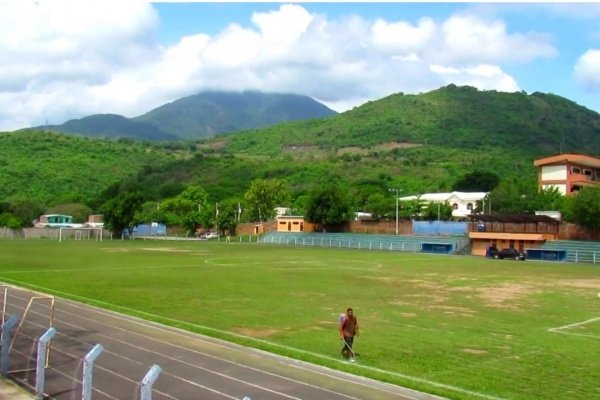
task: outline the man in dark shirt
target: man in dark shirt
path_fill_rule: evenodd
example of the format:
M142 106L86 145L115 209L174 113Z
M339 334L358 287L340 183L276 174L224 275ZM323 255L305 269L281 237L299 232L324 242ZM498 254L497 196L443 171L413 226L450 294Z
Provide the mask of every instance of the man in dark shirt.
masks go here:
M344 340L344 345L341 351L342 357L346 358L351 362L355 362L355 354L352 348L354 337L359 335L359 326L356 318L353 313L353 308L348 308L345 315L344 313L340 318L339 330L340 340Z

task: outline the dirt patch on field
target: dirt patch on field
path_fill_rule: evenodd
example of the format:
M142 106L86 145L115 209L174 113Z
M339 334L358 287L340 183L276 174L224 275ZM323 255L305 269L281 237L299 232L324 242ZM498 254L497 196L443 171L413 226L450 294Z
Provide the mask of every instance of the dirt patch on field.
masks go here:
M318 297L323 297L326 295L322 293L312 292L294 292L289 294L292 296L299 297L311 297L309 298Z
M275 329L262 329L242 328L234 328L234 332L242 335L257 338L264 338L269 337L278 333L282 331Z
M560 280L556 281L556 285L562 287L574 288L579 289L589 289L600 290L600 279L572 279L568 280Z
M450 306L438 305L433 305L428 308L433 309L441 310L447 315L453 315L469 317L473 317L476 312L475 311L465 307Z
M164 252L189 252L192 250L184 249L177 249L165 247L161 247L157 248L141 248L141 250L149 251Z
M391 277L386 277L366 276L359 276L358 278L383 282L389 284L394 283L395 281L395 279Z
M129 249L121 248L103 248L102 250L107 252L116 253L123 253L131 251Z
M485 354L488 352L484 350L474 349L470 349L466 348L468 349L462 349L461 351L465 352L466 353L478 355Z
M403 317L409 318L413 318L417 316L417 314L415 313L409 312L406 312L398 314Z
M497 286L477 288L475 289L479 296L487 306L502 308L518 309L518 306L514 303L525 299L531 295L542 292L542 291L538 286L529 284L511 284L508 283Z

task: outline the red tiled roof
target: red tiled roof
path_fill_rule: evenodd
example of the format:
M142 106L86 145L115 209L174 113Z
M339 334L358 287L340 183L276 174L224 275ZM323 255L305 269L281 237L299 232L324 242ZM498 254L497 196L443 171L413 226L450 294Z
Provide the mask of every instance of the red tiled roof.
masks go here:
M596 168L600 168L600 158L579 154L560 154L553 156L547 157L534 160L534 166L538 167L539 166L557 164L573 163L585 166Z

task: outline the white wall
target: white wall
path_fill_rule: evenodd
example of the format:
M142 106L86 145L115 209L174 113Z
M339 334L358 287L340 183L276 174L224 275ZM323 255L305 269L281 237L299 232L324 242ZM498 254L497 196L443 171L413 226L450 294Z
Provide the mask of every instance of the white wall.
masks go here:
M541 177L542 181L553 180L567 180L567 165L551 165L549 166L543 166L542 168Z

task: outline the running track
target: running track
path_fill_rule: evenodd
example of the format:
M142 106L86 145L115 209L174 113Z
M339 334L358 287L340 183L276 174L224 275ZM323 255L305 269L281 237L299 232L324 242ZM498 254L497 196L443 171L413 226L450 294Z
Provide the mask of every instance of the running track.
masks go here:
M396 386L260 351L71 301L55 298L54 327L58 332L52 340L48 366L46 373L45 399L60 400L80 400L82 395L81 381L84 356L98 343L105 349L96 360L94 368L92 400L136 400L140 398L139 382L155 363L163 369L153 387L152 400L211 400L242 399L246 396L254 400L358 400L407 400L411 399L432 400L441 398ZM42 335L49 327L49 301L42 301L33 306L14 344L10 358L10 377L33 392L35 385L35 363L37 347L33 339ZM14 314L21 316L30 299L36 293L10 286L7 292L6 316Z

